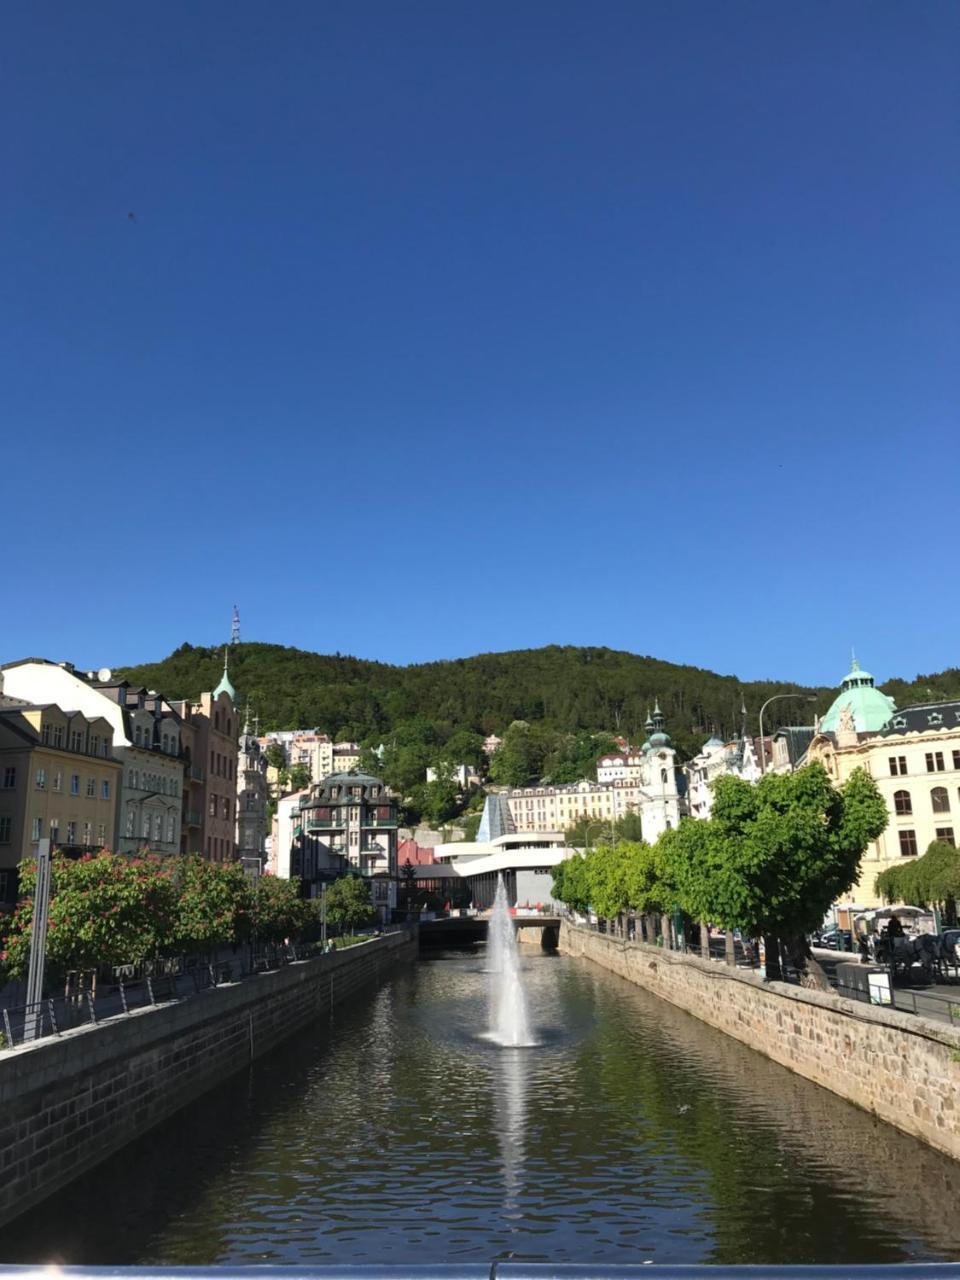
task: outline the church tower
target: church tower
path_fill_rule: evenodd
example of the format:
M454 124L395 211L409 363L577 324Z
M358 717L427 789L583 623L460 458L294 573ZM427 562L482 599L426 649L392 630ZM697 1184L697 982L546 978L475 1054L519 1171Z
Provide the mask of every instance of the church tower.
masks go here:
M251 729L249 702L240 739L237 767L237 854L250 874L259 875L263 867L268 814L267 762L256 733Z

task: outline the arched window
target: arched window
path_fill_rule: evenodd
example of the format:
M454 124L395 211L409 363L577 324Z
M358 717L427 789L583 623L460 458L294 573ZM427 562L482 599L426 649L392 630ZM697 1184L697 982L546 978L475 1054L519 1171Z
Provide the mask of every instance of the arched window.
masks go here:
M948 793L946 787L936 787L931 790L931 800L934 813L950 813L950 805Z
M910 794L907 790L900 790L894 793L895 813L900 816L912 815L912 804Z
M135 727L134 741L136 745L142 745L142 732L141 727L138 723Z

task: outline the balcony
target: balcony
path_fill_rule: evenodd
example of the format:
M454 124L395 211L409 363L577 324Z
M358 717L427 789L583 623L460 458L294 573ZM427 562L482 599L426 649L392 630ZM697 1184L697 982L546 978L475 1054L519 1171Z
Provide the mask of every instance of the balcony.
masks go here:
M184 814L184 823L189 828L199 828L202 824L202 818L199 811L189 810Z
M333 819L308 819L305 824L305 828L308 833L318 831L337 829L342 829L342 825Z
M398 825L398 821L397 817L387 818L377 818L371 817L364 823L364 827L380 829L395 829Z
M199 782L203 782L204 778L204 771L201 765L191 764L185 769L190 780Z

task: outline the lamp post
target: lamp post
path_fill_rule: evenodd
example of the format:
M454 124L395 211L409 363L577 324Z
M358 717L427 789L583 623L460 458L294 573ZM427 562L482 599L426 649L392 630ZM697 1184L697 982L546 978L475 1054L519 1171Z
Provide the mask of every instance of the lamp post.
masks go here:
M760 742L760 757L761 777L766 773L766 762L764 741L763 720L764 711L773 702L781 699L798 698L810 702L815 702L817 697L796 693L787 693L774 695L766 700L762 705L759 714Z

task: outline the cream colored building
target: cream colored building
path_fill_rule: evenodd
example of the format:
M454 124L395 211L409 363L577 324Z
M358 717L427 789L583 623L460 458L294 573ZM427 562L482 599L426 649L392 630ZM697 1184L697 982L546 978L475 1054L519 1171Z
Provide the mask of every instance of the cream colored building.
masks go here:
M347 772L355 770L359 765L361 754L361 745L351 742L333 742L329 736L316 730L273 731L258 739L264 752L272 744L281 745L285 753L288 766L305 763L310 770L311 781L316 783L336 772ZM267 779L272 791L276 792L278 781L278 770L271 766L267 772Z
M836 732L818 732L808 749L807 760L821 762L837 786L843 783L858 766L867 769L885 799L890 820L886 831L870 845L863 859L859 881L848 897L858 905L866 907L882 905L873 885L879 872L923 853L935 839L956 845L960 819L960 701L912 706L894 712L879 732L858 733L841 707Z
M114 755L113 728L108 719L50 705L36 706L6 698L0 709L0 904L16 901L17 867L22 859L35 856L39 839L49 837L52 847L67 847L76 853L115 847L118 796L120 789L121 765Z

